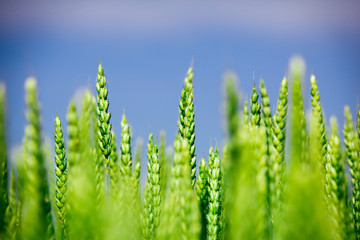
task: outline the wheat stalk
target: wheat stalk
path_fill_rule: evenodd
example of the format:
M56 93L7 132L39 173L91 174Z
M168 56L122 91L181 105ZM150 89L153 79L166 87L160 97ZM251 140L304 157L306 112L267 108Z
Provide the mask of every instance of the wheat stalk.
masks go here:
M159 223L161 198L160 171L160 161L159 159L157 143L154 144L153 139L153 135L154 134L150 133L149 138L149 142L147 145L148 152L147 154L148 158L147 173L147 182L145 183L144 202L144 206L143 233L144 239L153 239L155 233Z
M255 87L255 81L252 90L252 94L250 100L250 124L253 126L260 126L260 117L261 107L259 103L258 102L259 95Z
M132 165L131 144L131 137L130 128L128 124L127 125L127 120L125 114L124 112L123 116L122 123L121 121L122 130L121 151L120 171L123 178L130 178L132 173Z
M71 101L68 109L67 118L68 125L67 129L69 141L68 139L68 156L69 166L71 167L77 165L79 161L80 155L80 137L79 126L78 113L74 101Z
M345 162L343 157L338 129L337 122L336 118L330 118L331 128L331 136L327 150L327 161L325 167L325 191L328 203L328 206L331 219L331 225L335 239L344 239L346 227L345 229L344 213L346 212L345 207L346 200L345 197L346 196L345 191L347 190L346 183Z
M194 111L193 90L193 70L191 66L187 71L187 76L184 81L184 85L181 94L181 98L179 104L179 109L180 119L178 123L179 131L181 137L187 140L189 145L189 149L190 159L189 161L191 169L192 186L194 189L196 178L196 167L195 144L195 115Z
M319 142L321 143L322 165L322 171L325 172L326 159L327 149L328 142L326 134L326 128L324 120L323 113L321 105L320 96L316 79L315 75L312 74L310 78L311 90L311 95L312 113L318 115L317 119L319 120Z
M249 125L249 115L248 102L246 99L243 107L243 115L242 122L243 126L245 126Z
M286 77L284 77L281 83L281 87L278 100L276 113L274 114L272 124L272 142L274 149L274 170L274 179L275 183L274 190L275 192L273 196L274 198L272 201L278 205L278 207L281 207L283 200L284 176L286 168L285 153L286 127L287 115L288 89L288 85Z
M360 186L359 188L360 182L360 163L359 150L359 146L356 134L353 124L352 120L352 116L350 110L348 106L346 106L344 112L345 112L344 133L344 142L346 149L347 160L350 170L352 185L352 192L353 194L352 199L354 222L354 227L356 239L360 239Z
M11 179L10 183L9 196L9 200L8 198L9 203L6 209L4 221L4 226L6 229L4 236L1 236L5 239L18 239L19 237L17 234L18 228L17 224L18 206L17 198L16 193L16 184L15 175L14 171L11 171L10 178Z
M27 168L26 179L26 204L27 214L24 219L23 228L23 237L26 239L33 239L39 236L46 237L51 240L54 236L54 229L51 214L51 207L49 197L49 192L45 166L44 154L41 146L42 142L41 129L41 125L39 107L37 92L37 84L35 78L28 78L25 83L27 111L27 119L28 123L26 129L28 137L26 148L27 153L26 164Z
M206 163L204 158L202 158L200 162L199 168L199 172L198 177L196 182L196 186L197 198L199 203L199 207L201 215L201 230L200 239L207 239L207 215L208 211L209 191L209 185L208 172L209 170Z
M112 148L111 139L112 141L111 135L111 131L112 127L110 122L111 114L108 110L109 106L109 102L107 98L108 94L107 82L105 77L104 70L100 62L98 70L96 88L98 94L97 97L97 106L96 111L98 118L97 125L98 123L98 130L97 134L98 138L98 145L101 150L104 160L105 167L107 173L109 173L110 156Z
M66 210L65 206L66 202L67 186L67 164L65 144L64 140L63 135L60 118L56 115L54 123L55 129L54 133L55 149L55 159L56 187L55 196L56 204L58 215L58 219L61 225L63 237L65 239L67 239L67 234L66 225L67 225L66 218Z
M209 156L208 187L208 206L207 219L208 223L207 228L207 239L219 239L219 234L221 230L221 214L222 204L221 202L222 198L221 183L222 181L221 165L218 147L216 148L214 153L212 146L209 151Z

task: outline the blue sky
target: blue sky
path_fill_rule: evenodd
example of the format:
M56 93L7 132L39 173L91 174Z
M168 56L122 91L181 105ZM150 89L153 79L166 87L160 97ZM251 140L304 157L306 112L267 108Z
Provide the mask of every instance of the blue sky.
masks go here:
M341 125L344 105L349 105L355 115L360 88L360 4L356 1L279 1L161 1L57 1L0 1L0 79L6 83L8 94L8 137L11 148L21 143L25 127L24 80L31 75L38 79L44 133L52 139L53 123L56 112L64 122L69 101L84 88L89 88L94 94L98 60L100 56L108 80L111 120L119 142L121 132L120 121L124 110L132 129L134 141L140 137L146 139L151 129L157 135L162 128L166 131L168 144L172 143L177 129L178 111L178 102L184 77L191 62L194 67L194 86L197 156L207 156L209 144L222 143L225 135L223 107L223 77L226 72L232 72L236 74L242 99L250 96L254 76L257 87L261 76L264 80L269 92L272 108L275 107L281 80L288 69L288 60L295 54L301 55L306 61L306 82L304 88L306 109L309 109L309 77L312 72L317 76L321 98L327 119L336 114Z

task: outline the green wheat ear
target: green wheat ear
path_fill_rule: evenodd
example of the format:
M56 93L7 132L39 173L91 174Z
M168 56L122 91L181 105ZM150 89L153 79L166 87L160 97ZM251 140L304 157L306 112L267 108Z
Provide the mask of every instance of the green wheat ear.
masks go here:
M79 164L80 159L80 137L79 126L78 113L74 101L71 101L68 109L67 118L68 125L67 129L69 141L68 142L68 160L70 168L74 166Z
M26 198L25 203L26 214L24 219L23 228L23 237L27 239L35 239L39 236L46 236L51 239L54 237L54 229L51 216L51 208L45 163L44 154L42 151L42 145L41 124L37 90L37 84L35 78L28 78L25 83L27 111L27 125L26 129L27 139L25 148L27 153L26 164L27 169L26 176L26 189L24 194Z
M131 137L130 128L127 122L127 121L126 117L124 112L123 117L121 124L122 128L122 136L121 145L120 150L121 148L121 153L120 170L122 177L126 178L130 178L132 173L132 165L131 144Z
M249 115L248 102L246 99L243 107L243 117L242 121L244 127L245 126L249 125Z
M103 159L104 159L102 152L99 145L98 137L99 127L98 122L99 124L99 118L97 112L97 105L96 101L94 97L92 97L92 103L91 101L92 109L92 115L94 144L94 148L92 154L93 160L93 164L95 171L95 180L96 184L97 200L100 207L103 203L104 196L105 192L105 167Z
M346 149L347 160L350 170L352 185L352 192L353 194L352 199L354 222L354 227L356 239L360 239L360 165L359 148L359 144L353 124L352 120L352 116L349 107L345 106L344 140L344 142Z
M274 157L275 164L274 162L274 177L275 199L272 200L280 206L281 206L283 201L284 177L285 171L286 169L285 152L286 128L288 103L288 83L286 77L284 77L281 83L281 87L280 91L277 105L277 109L273 117L272 126L272 143L275 151L274 152L275 156Z
M274 191L275 181L274 177L275 171L274 166L275 162L272 153L271 155L272 147L271 135L272 127L272 121L270 105L270 100L263 79L260 79L260 91L262 102L262 114L261 116L265 129L266 136L265 141L266 145L265 150L266 168L265 173L267 181L267 202L269 206L268 211L270 218L272 218L272 201L270 201L274 199ZM271 224L271 222L268 223ZM270 226L271 229L271 225Z
M209 189L208 172L209 170L206 163L204 158L202 158L200 162L199 171L198 177L196 183L196 189L200 212L201 214L201 232L200 239L207 239L207 234L206 236L207 228L207 215L208 207L209 193Z
M118 179L119 177L118 160L117 146L116 144L115 135L113 131L112 134L112 143L111 141L112 146L112 150L110 156L110 163L109 165L110 169L109 173L110 177L110 191L113 195L114 192L115 196L118 192Z
M291 124L292 128L291 137L291 159L302 161L309 158L306 156L308 147L308 136L306 130L306 124L304 110L304 106L302 94L301 84L303 80L303 73L301 67L301 63L295 61L293 68L292 75L293 73L292 80L292 101Z
M145 239L153 239L157 229L159 223L160 217L160 210L161 198L160 191L161 193L160 176L160 163L159 159L157 143L154 144L153 139L153 135L154 134L150 133L149 138L149 142L147 145L148 152L147 153L148 158L147 171L147 182L145 183L144 202L143 235Z
M82 103L82 107L81 111L79 129L81 142L80 140L80 151L82 155L83 153L88 152L88 148L91 146L92 140L91 142L90 137L92 137L91 124L92 103L92 95L90 91L86 90Z
M196 167L195 144L195 115L194 111L193 88L193 70L191 66L187 72L187 76L184 81L184 85L181 94L179 105L179 109L180 119L178 123L179 131L181 137L187 140L189 145L190 160L189 161L191 169L192 186L194 189L196 178Z
M227 131L228 137L226 145L224 147L224 185L225 203L224 213L225 219L225 229L224 231L226 240L231 237L230 232L232 227L232 218L231 214L234 206L233 199L236 188L236 184L237 174L236 170L239 165L239 157L241 153L239 146L238 138L240 131L240 119L238 98L238 94L236 91L235 83L233 78L227 78L225 83L226 91L226 111Z
M133 171L133 175L132 179L133 183L133 192L134 198L137 202L140 198L140 182L141 164L142 145L142 139L141 141L137 141L137 143L135 149L135 165ZM160 180L161 182L161 178L160 176Z
M208 223L207 228L207 235L208 239L218 239L221 231L222 223L221 225L222 211L222 191L221 187L222 179L221 163L218 148L216 148L214 152L212 146L209 151L209 155L208 186L208 208L207 219Z
M312 115L310 138L306 131L305 118L303 110L303 102L301 90L301 83L303 79L304 71L304 67L303 60L295 57L291 62L292 89L291 122L290 128L291 138L291 162L288 180L286 190L284 196L284 212L281 222L276 225L277 230L275 235L280 239L331 239L330 229L328 223L328 219L326 207L323 203L324 197L323 185L321 181L322 177L321 172L321 165L319 159L321 159L320 144L318 141L318 122L317 115Z
M56 115L54 124L55 126L54 136L55 146L55 159L56 187L55 196L56 204L58 215L58 219L61 225L63 237L65 240L67 237L67 232L66 228L67 224L66 219L66 210L65 206L66 202L67 186L67 164L65 144L60 119Z
M260 126L260 117L261 107L259 103L258 102L259 95L255 87L255 82L252 90L252 94L250 100L250 124L253 126Z
M343 157L338 129L337 121L335 117L330 118L331 128L331 136L327 150L327 159L325 171L325 188L326 198L328 205L330 216L330 222L333 232L335 239L344 239L346 231L345 221L346 205L346 194L347 188L346 183L345 162Z
M6 142L6 95L5 84L0 83L0 150L0 190L0 228L0 237L4 233L5 229L5 225L4 221L5 217L5 213L8 206L8 192L7 188L8 182L7 161Z
M319 133L319 142L321 143L322 165L322 171L325 172L326 159L327 149L327 145L328 143L326 133L326 128L324 120L323 113L321 105L320 96L316 79L315 75L312 74L310 78L311 90L311 95L312 113L318 115L317 119L319 120L319 128L320 126Z
M186 140L181 138L178 133L174 143L174 165L172 171L171 185L169 190L169 194L164 205L164 210L159 227L157 238L162 240L171 239L183 239L194 240L199 239L201 227L200 224L200 214L195 192L192 187L192 181L190 173L190 167L188 163L190 158L189 151L189 146Z
M165 133L166 132L162 131L160 133L160 147L159 151L160 167L160 175L161 191L161 195L163 200L165 198L166 190L168 186L169 177L170 173L170 162L166 155L166 146Z
M97 132L98 140L98 145L101 150L106 168L106 172L109 173L110 156L112 148L111 140L112 142L111 131L112 127L110 121L111 115L108 110L109 106L109 102L107 98L108 94L107 82L106 79L103 68L101 62L98 69L96 89L98 94L97 97L97 107L96 111L98 116L98 134Z
M15 174L13 170L12 169L10 176L11 182L10 180L9 199L9 203L6 209L5 215L4 224L5 229L4 236L0 235L0 237L2 237L5 239L19 239L19 237L17 234L18 228L17 224L18 206L16 192L16 185Z

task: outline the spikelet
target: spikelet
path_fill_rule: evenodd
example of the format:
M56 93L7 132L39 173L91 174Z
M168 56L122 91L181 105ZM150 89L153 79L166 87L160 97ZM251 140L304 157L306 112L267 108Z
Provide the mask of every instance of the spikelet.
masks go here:
M356 239L360 239L360 165L359 148L359 144L354 127L352 120L352 116L349 107L345 105L345 111L344 134L344 143L346 148L347 162L349 166L350 170L352 186L352 198L354 227Z
M14 171L11 171L10 179L11 179L10 183L9 196L9 203L6 210L5 215L4 227L6 228L4 236L0 236L4 238L5 239L18 239L19 237L17 234L18 229L17 228L17 218L19 207L18 209L18 204L16 194L16 183Z
M164 212L161 219L158 233L156 239L164 240L171 239L185 239L194 240L199 239L201 230L200 221L200 214L195 193L191 185L191 178L189 164L189 147L187 141L181 138L178 134L175 140L174 145L175 152L174 155L174 166L172 170L172 176L169 194L164 205Z
M255 81L254 83L250 100L250 122L251 126L260 126L260 118L261 107L259 103L258 102L259 95L255 87Z
M246 99L243 107L243 115L242 122L243 126L249 125L249 115L248 102Z
M189 147L190 160L189 161L191 170L192 186L194 189L196 178L196 167L195 144L195 115L194 111L193 88L193 70L191 66L187 71L187 76L184 81L184 85L181 94L179 105L179 109L180 119L178 123L179 130L180 136L188 141Z
M150 133L149 138L149 142L147 146L148 150L147 157L148 155L147 174L147 181L145 184L144 201L143 234L144 239L153 239L159 224L160 216L160 210L161 198L160 191L161 193L160 176L160 163L159 159L157 143L154 144L153 139L153 135L154 134Z
M239 167L239 157L241 153L239 145L239 140L238 138L240 130L240 123L239 125L240 118L239 111L238 94L235 86L234 79L230 78L225 79L226 95L226 112L227 130L228 140L225 147L223 147L227 149L223 151L228 154L224 154L224 190L225 198L224 206L225 204L224 213L225 218L224 221L224 235L225 239L230 239L231 234L231 230L234 226L232 222L232 216L234 204L232 200L234 197L234 193L236 189L237 181L236 183L237 173L235 170Z
M40 115L37 92L37 84L35 78L28 78L25 83L27 111L27 119L28 123L26 129L27 139L25 148L27 153L26 164L27 169L26 174L25 199L25 205L26 212L23 224L23 235L24 239L32 239L40 237L50 239L54 238L54 228L51 215L51 209L48 186L44 155L42 151L42 145L41 124Z
M120 168L120 172L122 177L126 179L126 178L130 178L132 174L132 165L131 144L131 137L130 128L127 122L127 120L124 112L123 117L121 124L122 128L122 136L121 145L120 150L121 148Z
M200 239L207 239L207 215L208 211L209 191L209 185L208 172L209 170L206 163L204 158L202 158L200 162L198 178L197 177L196 186L197 198L199 203L199 207L201 215L201 232Z
M113 131L111 135L112 137L112 143L111 141L112 146L112 150L110 156L110 161L109 165L110 171L109 170L110 180L110 192L113 196L118 194L118 177L119 179L118 159L117 146L116 144L115 135Z
M65 207L67 195L67 177L68 179L66 153L65 144L63 136L63 130L62 132L61 121L57 115L54 122L55 129L54 133L55 151L55 161L56 185L55 198L57 210L58 219L61 225L63 239L67 239L67 235L66 224L67 226L66 217L66 209Z
M326 127L325 125L323 113L321 105L320 96L316 79L315 75L312 74L310 78L311 90L311 95L312 113L318 115L317 118L319 121L319 141L321 142L322 166L322 171L325 172L325 167L327 159L326 160L327 150L327 146L328 142L326 134Z
M287 118L287 114L288 90L288 85L286 77L284 77L281 83L281 87L278 100L276 113L274 114L272 122L272 139L274 159L274 167L273 165L274 173L274 189L269 189L273 192L272 196L275 197L272 199L273 205L276 203L277 210L281 211L281 207L283 200L284 178L286 168L285 153L286 127Z
M212 146L209 151L209 156L208 187L208 197L207 228L207 239L218 239L222 224L221 225L222 200L222 192L221 188L222 178L220 157L218 148L216 148L214 153Z
M78 113L74 101L71 101L68 110L67 117L68 127L67 129L69 141L68 142L68 156L69 166L77 165L79 161L80 155L80 137L79 126Z
M105 166L106 172L109 173L110 156L112 148L111 140L112 141L111 135L111 131L112 127L110 122L111 114L108 110L109 106L109 102L107 98L108 92L107 83L103 68L100 62L98 70L96 88L98 94L97 97L97 107L96 111L98 116L98 130L97 134L98 138L98 145L102 153Z
M331 136L327 150L327 161L325 167L325 186L326 200L327 200L330 217L330 223L332 228L334 239L344 239L346 230L344 218L345 218L346 208L346 195L345 191L347 190L346 182L345 163L342 152L338 130L337 121L334 117L330 119L331 127ZM319 132L321 135L321 130Z
M321 159L320 144L318 141L318 122L316 115L312 115L310 139L306 131L305 116L303 110L303 102L301 90L301 82L303 78L303 68L302 59L292 59L291 64L292 87L291 91L292 95L291 116L291 126L290 130L291 136L291 160L288 181L284 196L284 213L281 220L275 226L275 231L274 238L279 239L331 239L331 234L327 219L327 211L323 199L324 199L323 188L321 181L321 165L319 159Z
M99 125L99 118L97 112L97 106L95 98L92 98L92 118L93 122L94 140L94 148L92 152L93 165L95 170L95 174L97 197L98 205L101 207L103 203L105 192L105 172L104 157L100 148L98 139Z
M168 182L170 173L170 161L166 153L166 146L165 133L166 132L162 131L160 133L160 147L159 151L160 167L160 175L161 191L161 195L163 200L165 198L166 190L168 186Z

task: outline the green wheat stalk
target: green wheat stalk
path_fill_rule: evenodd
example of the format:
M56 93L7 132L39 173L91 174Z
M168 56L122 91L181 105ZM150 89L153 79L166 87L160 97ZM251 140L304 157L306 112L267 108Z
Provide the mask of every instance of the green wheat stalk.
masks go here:
M209 170L206 163L204 158L202 158L200 162L199 169L198 177L196 182L196 186L197 198L199 203L199 207L201 216L201 230L200 239L207 239L207 214L208 210L209 194L209 183L208 174Z
M82 154L87 151L87 149L91 146L91 142L90 137L92 136L92 132L90 131L91 127L91 123L92 103L92 99L93 97L89 90L86 90L82 101L82 105L79 126L79 133L81 141L80 142L80 153Z
M291 129L292 129L291 136L291 142L292 146L291 159L298 160L303 160L308 159L306 151L308 148L308 136L306 130L306 124L304 110L304 106L302 94L301 83L303 79L303 74L301 68L300 63L294 63L293 70L292 75L293 73L292 80L292 93L291 91L292 96Z
M312 74L310 78L311 90L311 95L312 113L318 115L317 119L319 120L319 128L320 126L319 133L319 140L321 144L322 164L322 171L325 172L326 158L327 150L327 146L328 142L326 134L326 127L325 125L323 113L321 105L320 96L317 83L316 78L314 74Z
M254 127L249 131L255 137L254 142L254 157L257 161L255 163L255 167L256 175L255 179L256 189L256 193L255 197L258 206L256 211L254 211L255 217L256 227L255 231L257 236L261 239L270 239L271 230L270 219L269 192L269 178L268 174L269 170L269 163L268 144L267 127L262 126L258 128Z
M243 115L242 122L243 126L245 126L249 125L249 115L248 102L246 99L243 107Z
M159 159L157 143L154 144L153 139L153 135L154 134L150 133L149 138L149 142L147 145L148 150L147 157L148 155L147 174L147 182L145 183L144 202L143 235L144 239L153 239L155 233L159 223L160 213L161 196L160 194L161 190L160 179L160 161Z
M93 96L92 101L92 119L93 123L94 141L94 148L92 153L93 159L93 163L95 171L95 173L97 197L98 204L101 206L103 202L105 191L105 167L103 159L103 155L99 145L98 137L99 127L98 122L99 124L99 118L97 112L97 104L95 99Z
M14 171L11 171L10 177L11 181L10 182L9 197L8 201L9 203L6 209L4 223L5 230L4 239L17 239L20 237L18 236L17 235L17 223L16 225L17 220L18 208L18 204L16 194L16 183Z
M350 170L352 186L352 201L353 209L354 227L356 238L357 240L360 239L360 179L360 165L359 148L359 144L353 124L352 120L352 116L349 107L345 106L344 140L344 143L346 148L347 162L349 166Z
M304 67L302 59L295 58L291 60L292 89L291 87L292 100L290 108L291 112L290 130L291 136L291 161L288 180L286 190L284 194L284 213L281 217L281 221L275 225L275 237L281 239L331 239L330 229L328 224L328 220L326 206L323 202L324 197L323 186L321 180L321 154L319 146L321 146L318 140L318 123L317 115L312 115L310 138L306 130L305 119L303 108L303 101L301 89L301 83L303 79Z
M131 137L130 128L127 122L127 120L124 112L123 117L121 124L122 128L122 136L121 145L120 150L121 148L120 167L120 171L123 178L130 178L132 174L132 165L131 144Z
M250 100L250 124L253 126L260 126L260 117L261 107L259 103L258 102L259 95L255 87L255 81L254 83Z
M274 167L273 165L274 173L274 192L272 196L275 198L272 201L280 207L283 201L284 177L286 168L285 153L286 127L287 115L288 91L288 83L286 77L283 77L281 84L281 88L279 93L279 97L277 105L277 109L273 117L272 124L272 142L274 150Z
M221 230L221 225L222 195L221 186L222 178L220 157L218 148L216 148L214 152L212 146L209 151L209 155L208 186L208 200L207 223L208 221L207 228L207 239L219 239L219 234Z
M137 144L135 148L135 164L133 172L133 183L134 187L133 194L134 192L134 197L136 200L140 199L140 182L141 164L142 145L142 139L141 141L137 141ZM160 182L161 180L161 175L160 177ZM161 172L161 167L160 170Z
M56 186L55 197L58 216L58 219L61 225L63 237L65 239L67 239L67 235L66 224L67 226L66 217L66 210L65 206L66 202L67 186L67 164L65 144L61 124L60 118L56 115L54 123L55 129L54 133L55 149L55 160Z
M79 126L78 113L74 101L71 101L68 110L67 115L67 119L68 125L67 129L69 141L68 142L68 158L69 166L71 167L77 165L80 160L80 137Z
M26 239L35 239L37 238L54 239L54 228L51 215L51 209L48 185L46 174L44 154L42 151L42 143L40 115L37 92L37 84L35 78L28 78L25 83L27 111L27 124L26 131L28 131L28 138L26 148L27 153L26 164L27 169L26 178L26 191L25 195L26 199L26 216L23 223L23 237Z
M8 200L8 177L7 166L8 168L7 162L6 139L6 93L5 84L1 83L0 86L0 150L0 206L0 237L4 233L6 225L4 221L5 219L5 213L8 206L9 205Z
M98 94L97 97L97 106L96 111L98 118L97 125L98 123L98 134L97 132L98 140L98 145L101 150L103 156L106 172L109 173L110 169L109 165L110 163L110 156L112 148L111 140L112 142L111 131L112 127L110 122L111 114L108 110L109 106L109 102L107 98L108 96L108 92L107 83L103 68L100 62L98 69L96 88Z
M331 225L335 239L344 239L346 229L344 225L344 213L346 212L345 205L346 201L345 196L346 196L345 191L347 190L346 183L345 162L342 153L340 139L338 131L338 127L336 118L330 118L331 128L331 137L327 149L328 153L327 156L327 161L325 167L325 191L330 215ZM321 135L321 128L319 132Z
M236 171L239 165L239 157L241 153L239 145L240 119L238 98L238 94L236 91L235 83L233 78L227 78L225 83L226 91L226 110L227 130L228 140L224 148L224 186L225 202L224 213L224 234L225 239L230 239L232 229L236 228L232 220L232 216L234 205L233 201L230 199L233 199L237 184L236 180L237 176Z
M109 173L110 177L110 191L112 195L114 192L115 196L118 192L118 179L119 177L118 160L117 146L116 144L115 135L113 131L111 135L112 136L112 140L111 142L112 146L112 150L110 156L110 161L109 165L110 169Z
M166 190L168 186L170 167L171 167L168 159L166 155L166 146L165 133L166 132L162 131L160 133L160 145L159 152L160 166L161 166L160 170L160 174L161 194L163 200L165 198Z
M172 171L171 183L168 196L166 199L164 206L164 212L161 219L156 239L166 240L167 239L183 239L194 240L199 239L201 230L200 221L200 214L195 192L192 187L192 179L190 173L190 168L189 163L190 157L189 150L189 146L186 140L181 138L178 133L174 143L175 154L174 152L174 165Z
M266 195L267 195L266 199L268 207L267 208L267 213L272 220L272 204L271 200L274 199L274 191L275 181L274 176L275 172L274 165L275 163L273 155L271 154L272 148L271 134L272 128L272 119L270 105L270 100L263 79L260 79L260 91L262 102L262 113L261 118L265 127L265 131L266 135L265 142L266 146L265 149L265 154L266 164L265 171L267 186L267 191ZM268 234L271 234L271 230L272 226L271 225L272 221L268 221Z
M196 167L195 144L195 115L194 111L193 90L193 70L191 66L187 73L187 77L185 78L180 100L179 103L179 109L180 119L178 123L179 131L181 137L187 140L189 145L190 161L191 172L192 182L192 186L194 189L196 178Z

